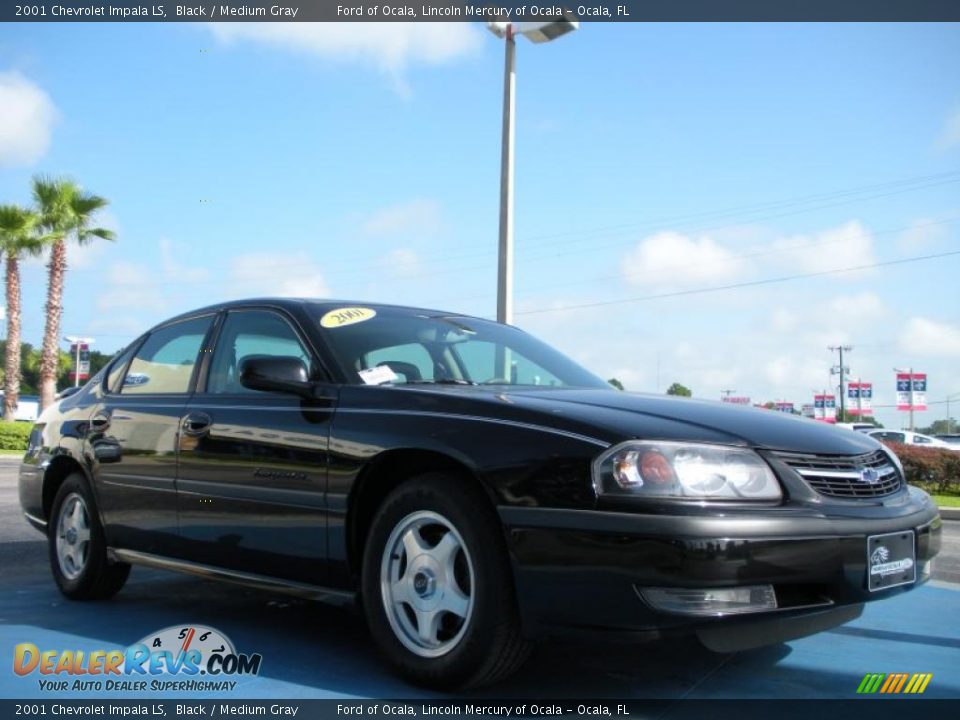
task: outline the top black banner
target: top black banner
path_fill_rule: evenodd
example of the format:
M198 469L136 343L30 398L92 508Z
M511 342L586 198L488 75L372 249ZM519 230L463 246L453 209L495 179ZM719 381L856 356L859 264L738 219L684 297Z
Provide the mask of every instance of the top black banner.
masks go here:
M940 21L960 21L960 0L613 0L596 0L584 4L499 1L487 2L465 2L461 0L287 0L281 2L204 0L176 4L164 1L152 4L127 0L62 0L55 2L26 0L22 3L3 3L0 7L0 21L9 22L340 22L470 22L538 22L554 20L561 16L585 22L722 21L867 21L871 22Z

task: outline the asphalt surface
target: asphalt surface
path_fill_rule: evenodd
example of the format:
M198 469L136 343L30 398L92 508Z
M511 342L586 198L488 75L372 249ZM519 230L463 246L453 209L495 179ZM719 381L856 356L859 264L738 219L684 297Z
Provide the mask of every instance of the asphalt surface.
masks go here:
M19 677L10 670L14 645L29 642L45 649L106 650L125 647L161 629L177 625L204 625L224 631L240 652L263 654L261 675L242 678L230 694L193 692L190 698L440 698L400 682L380 660L359 615L349 611L170 573L135 568L125 589L110 602L76 603L65 600L57 591L50 575L44 538L21 519L16 490L17 459L0 457L0 698L184 697L183 692L52 692L40 689L37 675ZM944 522L943 551L935 563L935 580L925 586L883 602L868 604L863 616L850 624L818 635L749 652L725 655L710 653L693 640L676 640L639 646L552 642L539 645L527 665L509 681L470 697L559 699L566 698L852 698L866 672L934 673L923 697L960 699L960 623L960 522Z

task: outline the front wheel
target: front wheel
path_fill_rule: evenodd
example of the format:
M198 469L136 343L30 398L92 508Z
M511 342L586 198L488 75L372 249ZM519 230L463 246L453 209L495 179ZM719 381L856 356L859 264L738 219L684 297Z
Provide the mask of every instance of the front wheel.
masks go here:
M366 544L362 573L362 591L364 608L374 640L399 672L415 683L441 689L476 687L493 682L516 670L526 658L530 646L521 638L519 617L500 526L486 499L459 477L432 472L404 483L388 496L374 518Z
M66 597L76 600L107 599L117 593L125 583L130 571L129 564L109 562L105 539L96 513L93 495L84 476L75 472L66 478L55 496L48 526L49 557L54 578L60 590Z

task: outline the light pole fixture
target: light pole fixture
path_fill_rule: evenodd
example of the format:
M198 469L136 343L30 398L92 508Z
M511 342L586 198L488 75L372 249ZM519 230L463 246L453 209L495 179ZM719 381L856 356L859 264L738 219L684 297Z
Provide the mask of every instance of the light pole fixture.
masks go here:
M579 26L576 16L568 10L563 10L546 21L536 22L488 22L487 27L496 37L504 39L505 50L501 162L497 297L497 322L511 324L513 319L513 216L514 204L513 179L514 175L515 93L516 68L515 61L515 38L518 33L534 43L545 43L576 30Z
M64 340L72 344L75 352L75 363L74 370L75 382L74 387L79 387L80 381L80 371L81 345L85 345L89 346L95 342L94 338L75 336L64 336Z

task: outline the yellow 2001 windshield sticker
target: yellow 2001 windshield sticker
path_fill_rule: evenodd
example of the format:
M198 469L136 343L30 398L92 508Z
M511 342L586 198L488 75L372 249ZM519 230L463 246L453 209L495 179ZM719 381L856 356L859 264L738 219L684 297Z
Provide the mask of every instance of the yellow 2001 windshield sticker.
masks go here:
M347 307L332 310L323 315L320 321L321 326L325 328L337 328L365 321L375 317L376 311L370 308L356 307Z

